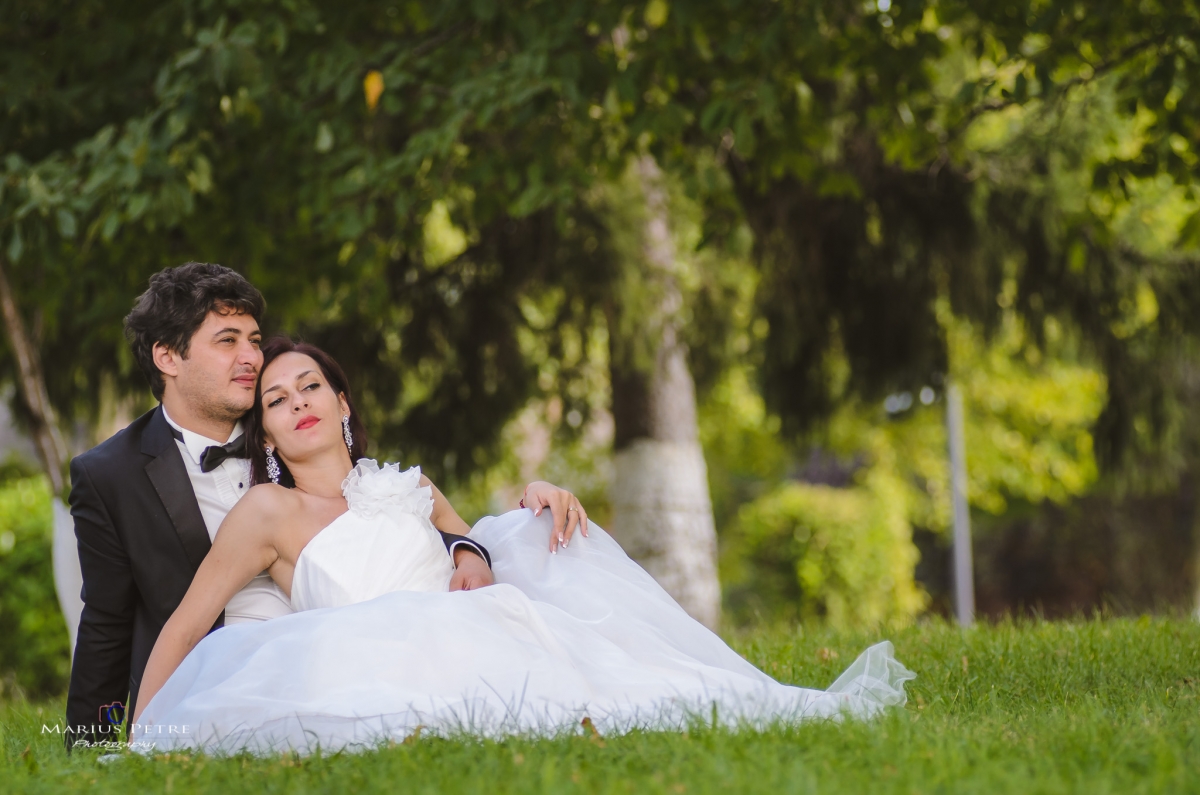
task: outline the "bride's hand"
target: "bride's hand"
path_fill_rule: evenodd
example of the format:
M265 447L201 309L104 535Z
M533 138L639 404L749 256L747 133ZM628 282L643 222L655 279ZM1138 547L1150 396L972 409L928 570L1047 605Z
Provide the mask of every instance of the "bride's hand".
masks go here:
M455 571L450 581L449 591L473 590L494 584L494 575L483 558L468 549L461 548L456 550L455 557Z
M523 500L525 507L533 509L536 515L540 515L544 508L550 508L552 514L554 530L551 535L550 550L555 553L559 544L565 548L577 527L584 537L588 536L587 514L578 500L572 493L544 481L535 481L527 486Z

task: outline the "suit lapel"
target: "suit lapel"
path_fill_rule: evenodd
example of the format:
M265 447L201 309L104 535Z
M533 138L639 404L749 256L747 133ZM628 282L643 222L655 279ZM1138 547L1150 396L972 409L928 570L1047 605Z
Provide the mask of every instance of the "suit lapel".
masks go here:
M168 514L181 541L193 569L197 569L211 547L211 542L190 481L184 462L160 407L148 425L143 436L142 452L154 457L144 468Z

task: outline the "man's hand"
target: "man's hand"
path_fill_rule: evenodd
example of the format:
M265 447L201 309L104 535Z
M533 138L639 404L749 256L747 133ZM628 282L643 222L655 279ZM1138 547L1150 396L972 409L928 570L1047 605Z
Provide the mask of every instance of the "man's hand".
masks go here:
M523 500L525 507L533 509L536 515L540 515L543 509L550 508L553 519L553 530L550 541L550 550L555 554L559 545L566 547L574 531L578 528L584 537L588 536L587 514L578 500L572 493L544 481L535 481L527 486Z
M473 590L494 584L493 573L481 556L472 551L461 547L455 550L455 570L449 585L449 591L468 590Z

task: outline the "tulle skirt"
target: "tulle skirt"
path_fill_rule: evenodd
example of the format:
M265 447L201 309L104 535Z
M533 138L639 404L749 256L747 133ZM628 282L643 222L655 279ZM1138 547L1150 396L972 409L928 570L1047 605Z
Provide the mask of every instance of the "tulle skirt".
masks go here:
M491 552L497 585L475 591L446 593L397 592L351 606L306 611L256 624L236 624L214 632L199 643L148 706L130 737L145 751L196 748L218 753L335 750L371 747L417 733L445 736L549 735L579 730L584 717L602 734L641 729L674 730L694 720L755 727L814 718L868 717L905 701L904 682L915 676L894 659L889 641L868 648L826 691L782 685L758 670L680 608L599 526L591 525L588 539L576 534L568 548L549 554L550 515L521 510L481 520L470 534Z

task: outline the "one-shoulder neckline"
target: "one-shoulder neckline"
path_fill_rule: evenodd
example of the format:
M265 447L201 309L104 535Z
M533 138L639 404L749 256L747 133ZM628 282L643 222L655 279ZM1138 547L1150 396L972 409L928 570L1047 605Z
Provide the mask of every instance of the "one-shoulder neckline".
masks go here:
M293 567L293 591L295 582L295 572L299 569L301 561L306 553L318 538L348 515L353 513L348 507L347 510L340 514L313 535L304 546L297 555L295 563Z

